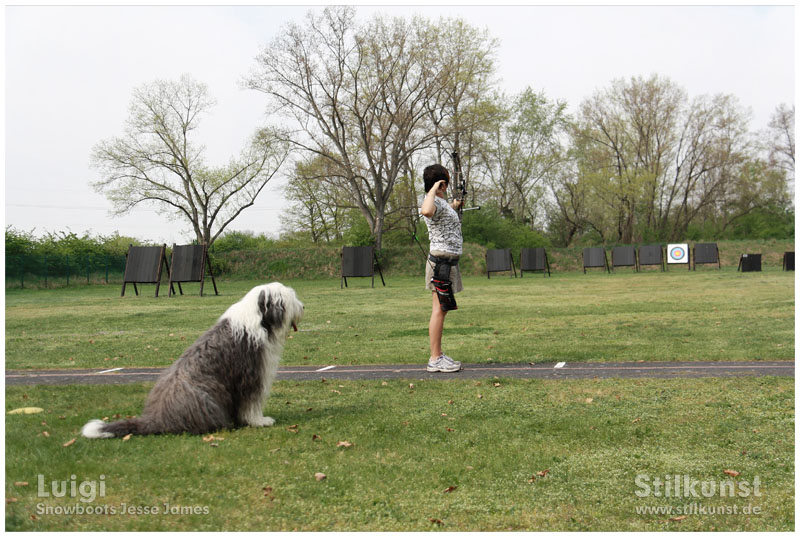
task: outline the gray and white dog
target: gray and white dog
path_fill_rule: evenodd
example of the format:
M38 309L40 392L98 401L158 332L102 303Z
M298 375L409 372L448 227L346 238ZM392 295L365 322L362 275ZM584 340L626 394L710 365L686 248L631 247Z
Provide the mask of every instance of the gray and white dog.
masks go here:
M290 328L296 329L305 309L292 288L275 282L253 288L238 302L229 307L214 326L202 335L159 378L149 394L141 417L108 423L92 419L82 429L83 436L90 438L122 437L129 434L140 435L170 433L204 434L222 429L244 426L272 426L276 420L263 416L262 405L269 393L277 372L282 350Z

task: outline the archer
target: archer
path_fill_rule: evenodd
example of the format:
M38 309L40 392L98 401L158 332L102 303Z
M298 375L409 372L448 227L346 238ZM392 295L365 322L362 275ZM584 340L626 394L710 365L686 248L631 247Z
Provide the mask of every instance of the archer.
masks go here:
M426 264L426 289L432 290L432 310L429 325L429 335L431 355L428 362L427 372L456 372L462 369L461 362L455 361L442 351L442 336L445 317L448 311L457 309L454 293L460 292L463 288L458 263L462 250L463 242L460 215L455 211L463 206L463 199L457 199L448 205L445 195L451 178L448 170L440 164L434 164L425 168L423 174L424 187L426 192L420 211L428 227L430 240L430 254Z

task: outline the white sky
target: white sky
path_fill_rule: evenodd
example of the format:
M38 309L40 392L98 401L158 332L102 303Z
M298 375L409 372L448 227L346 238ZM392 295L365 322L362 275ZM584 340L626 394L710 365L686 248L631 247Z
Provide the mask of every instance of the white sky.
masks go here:
M88 185L100 177L89 166L89 152L98 141L122 134L133 89L156 79L176 79L184 72L207 84L218 104L199 126L209 164L223 164L238 151L256 127L264 121L265 95L241 88L239 82L254 66L254 57L288 21L300 21L311 7L279 6L214 7L210 6L5 6L5 224L35 234L65 230L104 236L114 232L156 242L181 243L192 238L187 222L166 220L151 209L137 209L127 217L111 217L107 200ZM752 111L751 131L764 128L778 103L795 103L795 8L791 6L586 6L558 7L536 6L404 6L396 7L357 7L358 17L365 18L377 11L402 17L416 13L435 20L440 16L459 17L499 38L498 71L502 89L512 95L528 85L552 99L566 100L573 113L580 102L615 79L656 73L668 77L686 90L690 98L702 94L729 93ZM279 180L265 189L256 205L246 211L228 228L277 234L283 205Z

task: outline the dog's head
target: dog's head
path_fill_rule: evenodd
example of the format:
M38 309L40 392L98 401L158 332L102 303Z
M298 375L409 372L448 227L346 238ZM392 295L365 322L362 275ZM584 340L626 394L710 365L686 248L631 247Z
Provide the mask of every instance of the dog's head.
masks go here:
M228 319L236 333L244 332L252 339L259 339L265 337L274 342L283 340L292 327L295 331L303 315L304 307L297 297L294 290L277 282L254 287L242 300L230 307L222 317Z
M304 310L304 306L297 298L294 290L277 282L274 282L260 287L257 301L261 318L261 326L271 335L275 333L287 333L290 326L297 332L297 323L301 320Z

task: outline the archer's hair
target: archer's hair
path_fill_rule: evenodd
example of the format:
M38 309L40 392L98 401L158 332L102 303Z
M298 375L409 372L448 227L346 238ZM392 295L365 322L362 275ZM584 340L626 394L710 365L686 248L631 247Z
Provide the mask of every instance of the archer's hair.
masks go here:
M425 167L423 174L424 187L426 193L430 191L434 184L441 180L446 181L449 185L450 177L448 170L443 166L439 164L433 164Z

